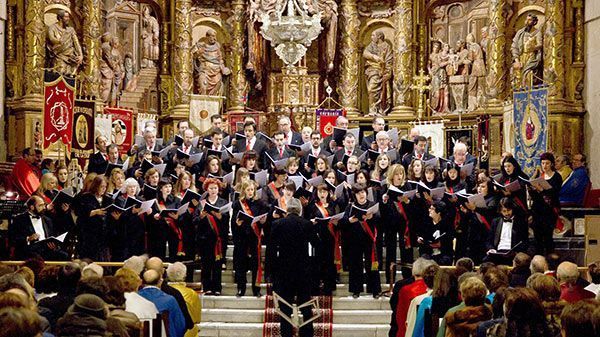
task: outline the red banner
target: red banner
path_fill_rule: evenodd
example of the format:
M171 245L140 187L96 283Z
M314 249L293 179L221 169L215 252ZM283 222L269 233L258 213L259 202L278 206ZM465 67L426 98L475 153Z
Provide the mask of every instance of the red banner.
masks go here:
M319 130L323 138L324 138L333 134L333 128L336 124L336 119L340 116L346 116L346 111L341 109L316 109L316 123Z
M62 141L67 147L67 152L70 152L72 139L73 125L74 91L75 93L75 79L63 77L62 75L52 72L46 71L44 77L44 131L43 148L45 149L57 141Z
M120 154L125 154L132 147L133 131L133 111L124 108L110 107L104 108L104 114L112 115L111 138L111 143L118 145Z

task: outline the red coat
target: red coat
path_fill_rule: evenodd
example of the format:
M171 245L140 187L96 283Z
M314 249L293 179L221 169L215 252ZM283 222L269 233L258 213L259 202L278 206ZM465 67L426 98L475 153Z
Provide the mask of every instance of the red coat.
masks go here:
M36 173L35 168L31 165L24 159L19 159L16 163L12 171L13 181L18 190L21 199L27 200L38 188L40 184L40 181Z
M595 294L589 291L584 289L585 288L578 284L573 285L566 283L562 283L560 286L561 290L561 294L560 299L570 303L574 303L584 299L592 298L591 299L595 298Z
M423 294L427 292L427 287L423 279L418 279L413 283L403 287L400 291L398 297L398 301L396 309L396 322L398 327L398 331L395 337L404 337L406 332L406 324L407 314L411 301L416 297Z

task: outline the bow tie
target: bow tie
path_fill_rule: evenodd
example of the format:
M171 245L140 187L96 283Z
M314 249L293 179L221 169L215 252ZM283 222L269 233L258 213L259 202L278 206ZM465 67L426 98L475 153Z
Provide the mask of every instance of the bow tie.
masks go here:
M511 218L503 218L503 222L512 223L513 221L513 219Z
M42 218L38 215L30 215L32 219L39 219Z

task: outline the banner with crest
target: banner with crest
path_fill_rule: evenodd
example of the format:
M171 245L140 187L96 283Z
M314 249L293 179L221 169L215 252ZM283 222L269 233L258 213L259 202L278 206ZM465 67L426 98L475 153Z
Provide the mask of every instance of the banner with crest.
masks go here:
M43 148L46 149L52 144L60 140L67 148L67 152L70 152L72 139L73 127L74 94L75 92L75 79L63 76L57 73L50 71L45 71L44 76L44 111L43 134Z
M108 107L104 108L104 115L110 115L112 121L110 142L119 146L119 153L123 154L128 152L133 144L133 111L125 108L115 107Z
M336 124L336 120L339 116L346 115L345 109L335 109L317 108L316 111L316 127L320 132L323 138L324 138L333 134L333 128Z
M77 158L81 167L85 167L85 161L94 153L94 125L95 105L95 101L78 98L75 100L74 115L74 123L72 148L72 152L75 158Z
M516 91L513 95L513 106L515 150L514 155L524 172L529 176L533 175L538 164L540 155L547 150L548 130L548 87L534 87L525 91Z

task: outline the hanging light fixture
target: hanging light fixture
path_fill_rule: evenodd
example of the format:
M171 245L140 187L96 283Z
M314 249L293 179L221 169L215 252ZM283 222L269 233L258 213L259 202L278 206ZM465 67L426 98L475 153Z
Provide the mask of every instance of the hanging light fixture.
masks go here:
M261 17L262 24L260 33L264 38L272 43L279 58L289 67L291 67L298 63L306 53L307 49L311 44L313 40L317 38L323 28L321 25L321 14L316 7L316 13L311 15L305 0L278 0L275 11L270 14L263 13Z

